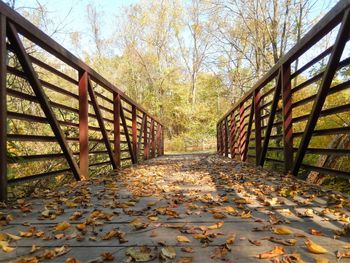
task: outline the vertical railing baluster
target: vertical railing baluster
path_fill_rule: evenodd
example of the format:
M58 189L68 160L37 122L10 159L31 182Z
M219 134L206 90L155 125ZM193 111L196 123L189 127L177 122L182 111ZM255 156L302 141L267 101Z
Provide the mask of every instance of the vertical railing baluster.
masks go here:
M228 157L229 151L229 140L228 123L228 118L227 116L224 120L224 132L225 136L224 138L225 152L224 150L225 157Z
M232 111L231 114L230 132L230 150L231 158L233 159L235 155L235 134L236 130L235 115L234 111Z
M248 150L250 140L252 124L253 120L254 112L254 97L252 97L252 101L251 104L249 117L247 129L246 133L246 137L244 147L243 161L245 161L247 160Z
M120 95L117 93L113 93L113 105L114 125L114 153L117 166L118 167L122 166L121 165L121 156L120 137Z
M164 128L162 124L161 127L161 155L164 155Z
M245 115L244 103L242 103L240 104L239 113L240 131L239 138L239 146L240 160L243 161L244 159L244 147L245 139L244 134L245 136L244 127L244 113Z
M79 72L79 147L80 145L79 152L79 160L80 176L83 178L88 178L89 168L89 154L88 131L88 110L89 106L88 101L88 76L87 72Z
M135 163L139 162L138 161L137 150L137 119L136 106L134 105L132 105L132 141L133 151Z
M146 161L149 157L149 150L148 133L148 124L147 115L145 115L145 124L143 133L144 141L144 158Z
M262 142L261 133L261 94L260 89L258 89L254 91L254 117L255 123L254 121L255 127L255 149L256 161L256 165L260 165L259 164L261 153Z
M292 120L292 100L291 85L291 81L290 77L291 75L291 71L290 64L282 65L282 77L281 81L282 89L282 96L283 106L282 111L283 125L284 159L284 168L286 174L292 170L293 162L293 143Z
M271 133L272 130L278 104L279 98L280 100L281 90L281 78L282 80L281 73L281 68L277 76L276 85L273 98L270 112L266 129L265 130L263 145L261 152L261 154L259 160L259 166L263 166L265 161L270 139Z
M0 55L1 53L0 62L0 201L5 201L7 198L7 107L6 86L7 60L6 37L6 17L2 14L0 14Z
M221 156L223 156L225 152L225 135L224 120L221 123L220 128L221 136L220 134L221 142Z
M154 158L155 156L155 125L154 121L155 122L153 118L151 120L151 157Z

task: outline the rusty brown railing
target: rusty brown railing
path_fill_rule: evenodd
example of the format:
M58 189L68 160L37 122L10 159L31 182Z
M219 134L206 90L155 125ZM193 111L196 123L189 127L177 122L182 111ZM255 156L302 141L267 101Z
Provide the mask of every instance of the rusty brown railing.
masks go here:
M267 161L275 167L282 166L285 172L290 172L294 175L304 172L313 171L317 173L350 178L350 142L338 143L345 136L350 136L350 79L346 70L350 63L350 55L344 56L349 49L345 47L349 39L350 29L350 1L342 0L324 17L265 75L217 122L217 152L222 155L234 158L238 157L241 161L253 161L256 165L263 166ZM330 40L333 33L337 34L332 45L326 49L319 46L321 39L328 35ZM298 67L294 65L301 65L304 59L304 65ZM332 162L326 160L333 156Z
M163 154L163 127L159 120L152 116L144 109L88 66L20 15L0 1L0 82L0 200L6 200L9 185L29 180L36 180L50 176L73 174L76 180L86 179L93 168L104 166L115 169L119 167Z

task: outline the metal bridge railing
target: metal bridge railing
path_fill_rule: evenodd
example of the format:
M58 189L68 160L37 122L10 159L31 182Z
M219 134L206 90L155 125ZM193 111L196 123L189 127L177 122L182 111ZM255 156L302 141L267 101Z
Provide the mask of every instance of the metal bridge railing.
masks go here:
M141 159L146 159L163 154L163 127L159 120L152 116L144 109L79 59L5 4L0 2L0 149L0 200L6 200L8 185L29 180L35 180L51 176L72 174L78 180L88 178L90 170L103 165L114 169L127 164L136 163Z
M290 172L295 175L302 171L315 171L319 173L350 178L350 142L345 143L340 147L334 141L350 134L350 79L346 70L350 63L349 49L345 47L350 35L350 17L349 13L350 1L346 0L340 2L311 29L295 46L272 67L270 71L257 82L217 123L217 153L234 158L238 157L242 161L252 160L257 166L262 166L267 162L271 162L278 166L282 166L285 172ZM318 44L323 37L335 33L334 44L323 50ZM331 156L336 156L335 160L331 162L331 167L327 167L326 159ZM294 68L297 60L300 64L304 61L304 65ZM323 161L319 162L321 156L325 157ZM310 53L306 61L306 52ZM346 74L341 75L342 70Z

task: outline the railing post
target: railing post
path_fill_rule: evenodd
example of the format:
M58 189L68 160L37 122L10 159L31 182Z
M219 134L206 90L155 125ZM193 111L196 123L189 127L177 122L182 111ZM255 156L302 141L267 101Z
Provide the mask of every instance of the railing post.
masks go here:
M233 159L235 155L235 138L236 128L235 115L233 110L231 113L230 134L230 150L231 158Z
M113 97L114 105L113 103L114 121L114 153L117 166L118 167L120 167L121 163L121 158L120 139L120 95L116 93L113 93Z
M244 145L245 141L244 122L244 113L245 115L244 103L241 103L240 106L239 110L240 114L239 113L240 119L239 117L240 125L239 143L239 147L240 159L242 161L244 161Z
M217 127L218 133L218 154L221 155L222 155L222 135L221 122L220 122Z
M228 157L229 149L229 137L228 128L229 130L228 125L228 118L227 116L224 120L224 132L225 138L224 136L225 153L224 151L225 157Z
M132 141L133 151L135 163L139 162L138 161L137 150L137 121L136 106L134 105L132 105Z
M284 168L286 174L292 170L293 162L293 143L292 120L292 99L291 86L291 82L290 78L291 72L290 64L285 64L287 65L282 65L281 72L282 97L283 105L282 111L283 125L283 131L284 153Z
M79 160L80 176L85 179L88 178L89 162L89 158L88 129L88 105L89 107L88 100L88 76L87 72L79 72L79 143L80 147L79 154L80 159Z
M151 153L151 157L154 158L155 156L155 129L154 129L155 127L153 117L151 120L151 148L152 146Z
M164 153L164 128L162 124L161 126L161 154L163 157Z
M261 96L260 89L254 91L254 111L255 131L255 147L256 163L257 167L259 165L259 161L261 153L261 128Z
M0 14L0 55L1 53L0 62L0 201L5 201L7 198L7 110L6 87L7 52L6 45L6 17L2 14Z
M148 126L147 115L145 115L145 124L143 133L144 141L144 158L146 161L149 157L149 150L148 133Z
M224 126L224 120L223 120L220 125L220 137L221 149L221 153L220 151L221 156L223 156L225 151L225 136L224 131L225 133Z

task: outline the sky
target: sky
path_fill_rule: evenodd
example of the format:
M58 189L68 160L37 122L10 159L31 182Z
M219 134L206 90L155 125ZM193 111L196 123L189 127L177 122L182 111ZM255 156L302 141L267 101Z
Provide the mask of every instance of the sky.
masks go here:
M87 16L86 12L88 4L95 6L98 12L102 14L101 19L102 29L101 27L103 37L108 38L111 34L115 33L118 26L116 17L123 15L125 8L133 4L140 2L140 0L16 0L16 8L19 8L18 11L25 10L22 8L28 8L37 7L40 2L48 11L48 16L54 26L62 28L62 33L57 33L52 36L55 40L66 48L70 50L77 56L83 56L78 50L74 49L71 43L69 32L79 32L81 36L82 49L89 53L89 47L91 47L91 32L87 23ZM312 16L317 17L324 15L328 10L336 4L339 0L320 0L316 2ZM50 34L53 30L53 28L49 28L44 32ZM190 0L182 0L186 2ZM151 1L158 1L156 0L148 0Z

